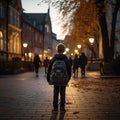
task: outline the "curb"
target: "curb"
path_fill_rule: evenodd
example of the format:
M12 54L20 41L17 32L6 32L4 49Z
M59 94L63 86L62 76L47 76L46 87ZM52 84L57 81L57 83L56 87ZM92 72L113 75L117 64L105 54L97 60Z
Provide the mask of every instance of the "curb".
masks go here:
M105 75L99 77L102 78L107 79L120 78L120 76L116 76L112 75L111 77L111 75L105 76L107 75L103 76Z

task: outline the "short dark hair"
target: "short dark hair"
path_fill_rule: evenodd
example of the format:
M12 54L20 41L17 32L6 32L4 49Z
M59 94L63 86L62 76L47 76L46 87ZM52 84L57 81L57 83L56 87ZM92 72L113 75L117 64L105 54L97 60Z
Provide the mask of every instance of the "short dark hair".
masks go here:
M63 53L65 51L65 47L63 43L59 43L56 47L56 51L59 53Z

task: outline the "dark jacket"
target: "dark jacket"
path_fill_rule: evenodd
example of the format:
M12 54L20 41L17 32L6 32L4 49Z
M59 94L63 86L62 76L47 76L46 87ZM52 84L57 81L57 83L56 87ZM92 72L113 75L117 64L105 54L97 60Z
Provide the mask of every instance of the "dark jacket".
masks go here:
M87 56L86 58L85 54L82 54L79 59L79 64L81 68L85 67L87 64Z
M49 61L50 63L49 59L45 59L44 62L44 67L48 67L49 65Z
M73 61L71 57L69 57L70 64L72 67Z
M73 69L77 69L79 66L79 60L76 56L76 58L74 58L73 63Z
M71 66L69 61L67 57L68 56L66 56L63 54L56 54L51 61L48 68L47 79L48 83L50 80L50 76L52 68L52 66L54 62L56 59L59 60L64 60L65 64L66 64L67 72L69 79L70 81L71 75Z
M39 56L37 54L34 58L34 62L33 62L35 66L35 67L39 67L41 62Z

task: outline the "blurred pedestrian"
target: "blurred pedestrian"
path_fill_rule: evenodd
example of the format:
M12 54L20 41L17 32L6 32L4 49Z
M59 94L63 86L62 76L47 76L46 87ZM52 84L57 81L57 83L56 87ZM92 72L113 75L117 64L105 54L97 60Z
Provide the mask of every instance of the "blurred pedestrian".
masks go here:
M58 112L58 108L59 100L58 102L59 98L59 93L60 95L60 111L61 113L65 113L66 109L65 111L65 98L66 86L68 83L71 77L71 66L69 61L66 55L63 54L64 50L65 52L65 48L64 44L60 43L56 46L56 51L59 53L55 55L51 61L48 68L47 79L47 80L50 84L51 79L50 79L53 73L53 67L55 67L55 63L59 62L62 63L58 65L56 66L61 66L61 64L64 63L65 68L61 68L63 69L62 71L66 70L65 72L67 75L68 76L65 82L66 83L63 83L64 79L64 77L61 77L61 74L57 74L57 76L56 76L59 80L57 81L61 82L60 81L64 84L62 85L58 83L59 84L52 84L54 85L54 89L53 102L53 112ZM52 80L55 82L58 82L54 80ZM55 73L54 75L56 75Z
M73 60L73 77L76 77L76 74L78 78L78 72L79 62L78 55L76 53Z
M79 58L79 63L81 70L81 76L85 76L85 71L86 73L85 68L86 64L87 66L87 61L88 61L86 56L84 52L82 52Z
M34 61L33 60L35 70L36 76L37 78L38 76L39 68L42 62L41 61L38 55L39 54L35 54Z
M48 57L46 57L43 64L44 64L45 69L45 73L46 75L47 71L49 65L50 59L49 61Z
M73 61L71 55L69 58L70 64L72 67Z

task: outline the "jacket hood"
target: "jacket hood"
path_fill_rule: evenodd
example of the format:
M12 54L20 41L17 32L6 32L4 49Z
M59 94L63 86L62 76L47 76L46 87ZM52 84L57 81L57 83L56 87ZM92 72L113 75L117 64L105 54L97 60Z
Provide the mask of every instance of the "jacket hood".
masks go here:
M57 54L53 57L56 59L60 59L60 60L64 59L68 59L66 58L68 57L63 54Z

